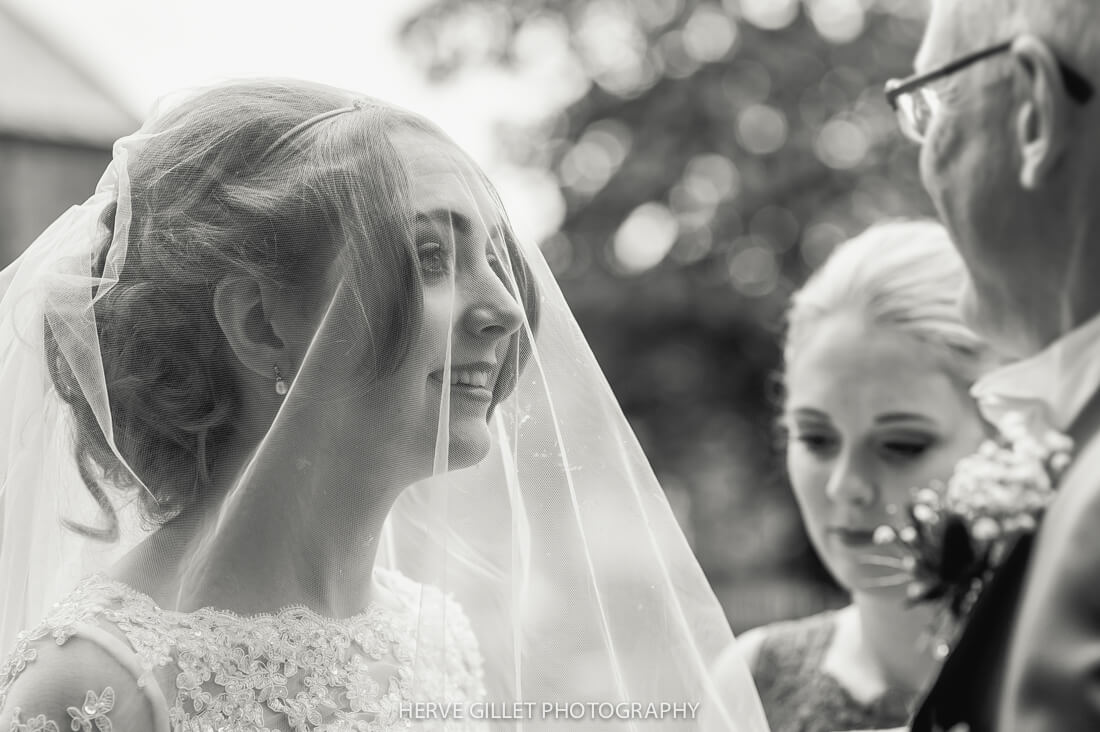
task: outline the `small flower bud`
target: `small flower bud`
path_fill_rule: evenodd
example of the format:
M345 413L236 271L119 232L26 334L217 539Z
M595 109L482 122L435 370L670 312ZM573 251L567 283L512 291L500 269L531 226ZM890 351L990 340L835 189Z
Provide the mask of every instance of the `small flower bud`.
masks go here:
M916 520L926 524L933 523L937 520L938 516L935 510L926 504L920 503L913 506L913 515Z
M976 539L980 541L989 541L998 538L1003 531L997 521L987 516L983 516L975 521L971 527L971 535Z
M1051 469L1056 473L1061 473L1068 467L1071 462L1071 457L1068 453L1060 452L1053 455L1050 460Z
M919 503L934 506L938 504L941 496L933 489L926 488L917 492L916 499Z
M1016 520L1018 529L1025 532L1031 532L1035 530L1037 524L1035 519L1032 515L1024 513L1018 516Z
M883 525L875 529L872 539L875 545L884 545L892 543L897 540L897 535L894 529L889 526Z

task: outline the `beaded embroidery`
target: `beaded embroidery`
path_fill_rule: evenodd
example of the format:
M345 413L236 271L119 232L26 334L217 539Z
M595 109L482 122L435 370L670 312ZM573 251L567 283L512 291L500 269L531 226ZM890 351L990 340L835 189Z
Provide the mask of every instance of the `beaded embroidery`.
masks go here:
M35 644L47 638L62 646L82 623L105 623L118 629L132 647L146 673L175 671L175 695L168 694L168 719L173 731L202 732L224 729L373 732L410 727L412 721L402 716L402 707L413 701L473 702L485 698L481 656L467 618L455 601L433 588L422 586L395 572L386 574L406 613L398 613L373 605L361 614L344 620L331 620L303 607L247 617L209 608L187 613L163 610L148 597L99 574L85 579L38 627L20 634L14 651L0 667L0 709L15 679L38 657ZM90 692L81 708L69 707L74 730L108 732L111 723L106 715L114 705L114 691L108 687L100 696ZM443 648L417 647L417 610L423 605L433 605L447 617L447 638ZM40 715L20 723L17 709L11 730L53 730L57 726ZM414 689L412 665L415 658L420 675ZM466 729L459 721L444 728ZM427 680L422 669L431 669Z

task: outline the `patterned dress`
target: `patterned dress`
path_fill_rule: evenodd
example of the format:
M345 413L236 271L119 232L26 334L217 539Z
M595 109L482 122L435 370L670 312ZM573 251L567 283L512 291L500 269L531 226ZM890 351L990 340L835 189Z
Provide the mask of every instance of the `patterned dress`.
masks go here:
M772 732L832 732L843 730L887 729L906 725L910 716L910 706L916 702L916 697L893 688L870 704L863 704L852 697L834 677L822 671L823 661L836 630L837 612L827 612L802 619L774 624L764 628L764 638L751 668Z
M0 666L0 731L99 732L146 729L161 732L285 731L316 732L379 732L412 727L413 701L469 703L485 699L482 659L467 617L453 600L392 570L377 570L375 579L398 603L385 607L373 604L359 616L334 621L303 607L245 617L212 608L186 613L163 610L147 596L102 575L89 576L36 627L20 635L14 651ZM417 647L416 619L422 603L446 603L446 639L439 648ZM416 721L417 729L480 730L485 723L451 719L427 725ZM413 684L414 658L418 676Z

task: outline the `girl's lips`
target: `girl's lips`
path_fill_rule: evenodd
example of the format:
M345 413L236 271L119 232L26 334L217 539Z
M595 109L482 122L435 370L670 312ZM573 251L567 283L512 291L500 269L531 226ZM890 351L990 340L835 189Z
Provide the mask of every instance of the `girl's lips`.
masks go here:
M861 546L873 544L875 529L868 529L844 527L829 527L827 530L828 534L843 543L850 546Z

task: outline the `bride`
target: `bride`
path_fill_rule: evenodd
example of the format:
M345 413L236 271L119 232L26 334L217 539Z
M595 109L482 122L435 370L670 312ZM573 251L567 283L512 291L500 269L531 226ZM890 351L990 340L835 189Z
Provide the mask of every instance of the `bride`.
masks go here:
M718 693L708 669L733 638L642 454L537 249L519 245L487 177L438 128L414 114L340 90L285 79L229 83L190 95L153 114L140 131L116 143L113 160L92 198L64 214L0 278L0 654L0 730L383 730L414 725L445 729L635 727L692 728L699 705L716 710L722 729L766 730L747 669L740 679L741 694Z

